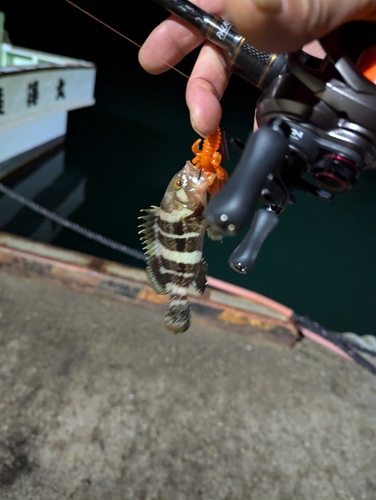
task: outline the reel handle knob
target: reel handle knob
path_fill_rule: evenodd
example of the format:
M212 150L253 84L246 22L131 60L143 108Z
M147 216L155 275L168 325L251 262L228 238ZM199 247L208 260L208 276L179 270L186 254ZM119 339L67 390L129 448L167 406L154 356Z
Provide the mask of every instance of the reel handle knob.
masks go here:
M231 255L228 262L232 269L242 274L247 274L252 269L262 245L266 239L279 222L278 216L274 213L265 209L259 209L255 214L250 228L244 239Z

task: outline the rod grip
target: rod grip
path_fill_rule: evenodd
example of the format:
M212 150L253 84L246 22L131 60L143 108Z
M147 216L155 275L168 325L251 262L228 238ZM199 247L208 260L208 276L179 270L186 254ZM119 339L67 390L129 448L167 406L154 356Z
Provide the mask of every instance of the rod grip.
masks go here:
M243 39L243 43L241 43L232 58L232 71L256 87L261 90L265 90L269 85L278 75L282 73L287 61L287 54L280 54L265 52L257 49Z

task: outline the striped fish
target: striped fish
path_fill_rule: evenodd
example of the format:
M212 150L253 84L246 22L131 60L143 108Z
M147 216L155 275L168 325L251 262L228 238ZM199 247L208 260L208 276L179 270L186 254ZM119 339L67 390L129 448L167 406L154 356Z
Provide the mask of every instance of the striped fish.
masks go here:
M191 162L187 161L183 169L176 174L170 182L161 203L160 207L153 206L147 210L142 211L147 213L141 217L145 222L139 226L143 228L140 232L147 258L148 265L146 269L154 290L159 294L171 294L165 318L165 324L167 329L175 333L182 333L190 327L190 307L188 301L188 287L193 283L202 294L206 286L206 265L202 258L202 252L204 236L207 225L202 213L206 204L206 192L210 182Z

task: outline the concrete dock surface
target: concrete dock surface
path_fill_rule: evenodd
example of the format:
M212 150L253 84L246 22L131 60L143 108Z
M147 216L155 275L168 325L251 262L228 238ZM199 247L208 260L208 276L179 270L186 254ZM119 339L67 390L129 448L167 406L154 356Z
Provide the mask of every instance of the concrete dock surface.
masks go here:
M163 314L148 308L84 293L46 281L0 271L0 499L5 500L108 500L242 500L376 499L376 380L371 374L308 340L298 343L293 349L269 343L216 326L205 325L194 319L191 329L183 335L175 336L164 329Z

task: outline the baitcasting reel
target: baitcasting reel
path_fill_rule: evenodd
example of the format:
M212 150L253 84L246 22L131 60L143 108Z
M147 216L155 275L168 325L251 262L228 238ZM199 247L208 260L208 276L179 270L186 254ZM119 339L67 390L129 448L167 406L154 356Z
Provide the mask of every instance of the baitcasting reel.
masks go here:
M299 189L328 200L335 193L342 193L350 190L363 170L376 167L376 85L362 74L357 62L365 61L367 53L376 43L376 26L368 23L352 23L319 40L327 55L324 60L308 56L302 51L288 56L285 68L270 84L259 100L256 113L259 130L249 137L239 164L226 186L210 203L205 213L209 222L224 234L231 235L242 229L249 219L259 199L265 207L256 212L249 231L243 241L230 257L229 263L232 268L246 274L252 267L262 244L278 222L278 215L288 203L294 202L293 190ZM363 39L365 43L346 51L345 40ZM313 184L304 179L307 173L313 178ZM355 36L357 30L361 30L360 37ZM362 34L370 33L368 38Z
M206 13L186 0L155 0L200 30L206 37L227 51L232 65L232 70L263 91L256 108L256 116L259 129L249 136L238 165L226 185L210 202L204 214L209 223L219 233L230 236L239 232L251 218L257 201L261 201L265 207L255 212L250 229L242 242L230 256L229 265L241 274L249 272L265 239L279 222L278 216L288 204L295 201L293 191L299 189L329 201L335 193L343 193L351 189L364 169L376 168L376 23L354 22L346 24L321 39L320 43L327 56L322 60L302 52L278 55L262 52L249 45L242 36L236 33L228 23L217 16Z

